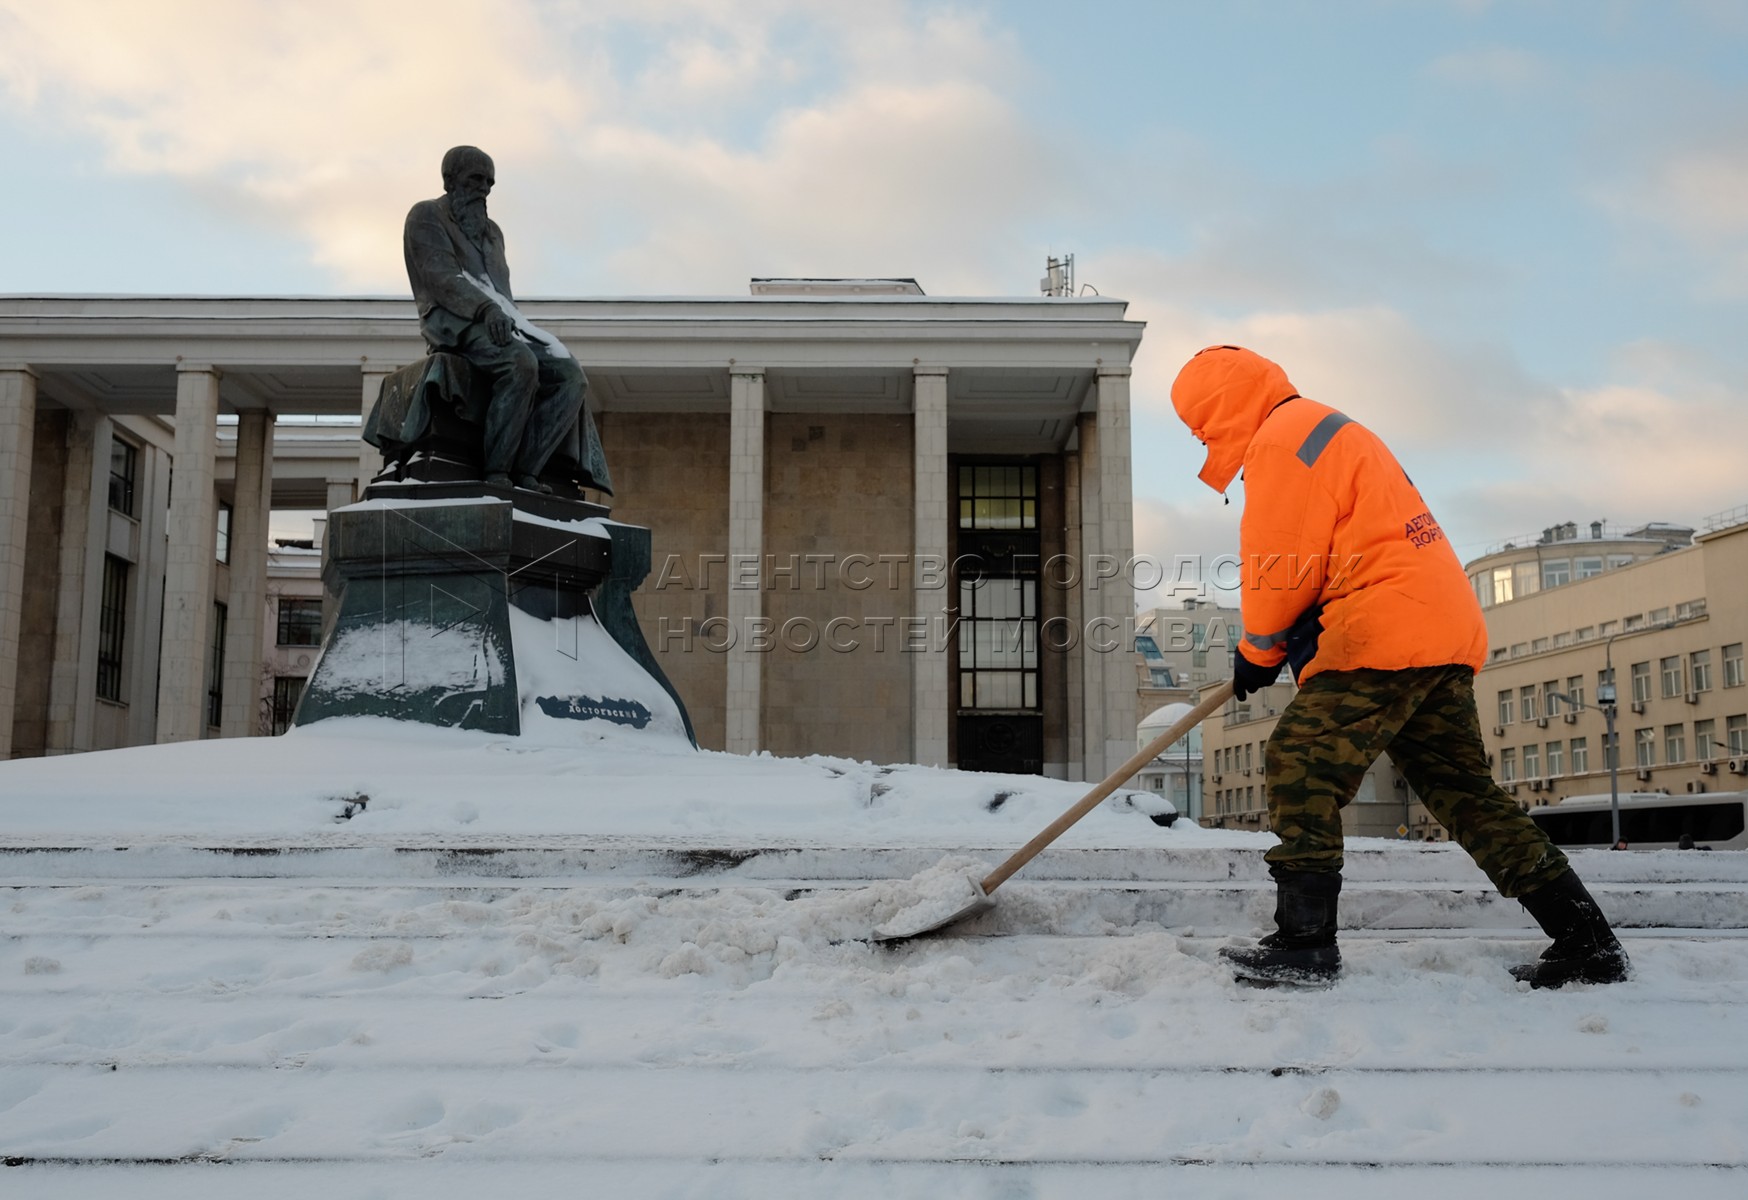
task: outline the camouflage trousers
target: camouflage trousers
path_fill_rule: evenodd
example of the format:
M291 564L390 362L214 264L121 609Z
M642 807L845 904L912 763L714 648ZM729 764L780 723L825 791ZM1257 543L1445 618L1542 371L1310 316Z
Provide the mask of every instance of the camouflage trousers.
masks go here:
M1404 669L1321 672L1308 680L1283 712L1264 749L1270 826L1281 842L1265 854L1271 867L1314 872L1340 871L1344 859L1340 810L1352 800L1366 771L1385 749L1429 812L1475 860L1505 897L1517 897L1542 887L1570 869L1565 856L1494 781L1486 758L1473 689L1473 671L1465 665Z

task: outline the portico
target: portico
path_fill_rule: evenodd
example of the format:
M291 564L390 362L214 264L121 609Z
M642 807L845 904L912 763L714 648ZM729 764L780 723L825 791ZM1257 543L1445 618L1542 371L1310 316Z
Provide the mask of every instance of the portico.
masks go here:
M529 301L522 307L583 362L616 488L614 516L653 529L656 565L638 601L647 639L690 708L702 745L741 752L828 753L880 761L959 762L974 724L1023 769L1093 779L1127 755L1135 724L1127 581L1075 560L1126 562L1131 554L1128 369L1142 332L1119 301L812 294L724 298ZM404 299L0 297L0 753L33 755L251 731L269 603L265 565L267 512L349 503L378 460L348 421L370 406L382 375L424 354L411 304ZM967 583L953 561L969 543L1015 551L996 567L1020 608L990 613L975 647L959 627ZM1072 584L1055 587L1042 570L1052 556L1072 565Z

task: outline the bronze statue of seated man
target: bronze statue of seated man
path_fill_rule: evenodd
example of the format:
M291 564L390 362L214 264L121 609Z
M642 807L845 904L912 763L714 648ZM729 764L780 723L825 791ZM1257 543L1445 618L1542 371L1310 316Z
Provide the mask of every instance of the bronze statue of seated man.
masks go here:
M606 465L586 402L585 372L558 339L534 326L514 305L501 230L486 214L486 200L496 180L492 159L473 146L451 148L442 161L445 196L415 204L406 218L403 252L430 357L387 378L365 429L365 439L382 450L392 478L440 479L479 478L491 485L549 492L567 485L612 492Z

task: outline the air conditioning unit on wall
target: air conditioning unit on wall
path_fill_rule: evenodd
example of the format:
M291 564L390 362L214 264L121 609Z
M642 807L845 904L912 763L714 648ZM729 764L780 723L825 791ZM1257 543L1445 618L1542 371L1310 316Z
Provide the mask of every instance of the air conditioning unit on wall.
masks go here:
M1649 781L1652 777L1652 771L1648 768L1639 768L1636 774L1637 779L1641 781Z
M1740 758L1735 758L1730 760L1728 768L1731 773L1736 774L1748 774L1748 759Z
M1578 718L1578 714L1574 712L1569 712L1564 715L1564 721L1568 724L1575 724Z
M1715 775L1717 771L1717 763L1710 761L1705 761L1700 764L1700 770L1702 774L1709 775Z

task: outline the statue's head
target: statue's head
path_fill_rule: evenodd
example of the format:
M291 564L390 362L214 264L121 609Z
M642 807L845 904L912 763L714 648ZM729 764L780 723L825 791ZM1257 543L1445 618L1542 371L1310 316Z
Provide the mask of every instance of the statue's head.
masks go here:
M452 195L458 193L468 197L482 199L489 194L495 182L495 171L493 160L483 151L474 146L465 145L452 148L443 157L441 171L445 192Z

